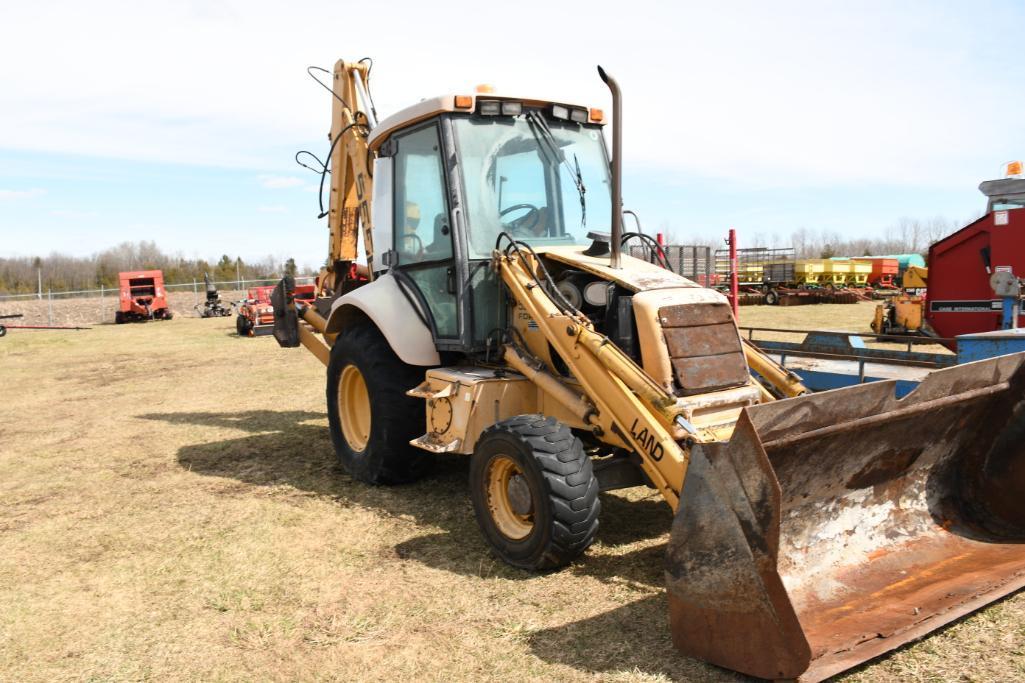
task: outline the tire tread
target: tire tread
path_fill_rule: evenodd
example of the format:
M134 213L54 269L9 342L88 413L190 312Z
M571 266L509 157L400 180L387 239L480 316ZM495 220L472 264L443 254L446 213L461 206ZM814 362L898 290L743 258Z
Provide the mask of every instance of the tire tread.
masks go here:
M580 441L569 428L553 418L537 414L518 416L501 421L488 428L481 437L481 441L503 432L531 449L531 455L540 468L552 516L550 538L531 568L537 570L553 569L569 564L592 544L597 534L601 507L598 482L594 475L591 459L584 451Z

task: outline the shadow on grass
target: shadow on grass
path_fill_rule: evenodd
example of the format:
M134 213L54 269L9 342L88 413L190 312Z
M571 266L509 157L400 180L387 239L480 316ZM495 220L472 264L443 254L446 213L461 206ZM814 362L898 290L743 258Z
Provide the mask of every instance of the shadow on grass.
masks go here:
M182 447L176 456L181 467L205 476L229 478L252 485L265 486L289 485L295 489L336 500L340 505L370 508L386 516L413 518L419 524L441 528L443 532L416 537L395 545L396 556L456 573L473 576L488 575L517 580L530 580L537 575L506 566L491 555L476 524L467 486L469 457L461 455L437 455L432 473L420 482L400 486L374 487L355 481L337 465L323 412L255 410L237 413L198 412L146 414L137 417L171 424L237 429L253 435ZM669 508L656 498L632 501L605 494L598 543L613 547L666 534L672 521ZM622 555L585 555L567 570L596 578L617 578L640 584L662 587L664 544Z
M686 657L675 650L670 637L665 594L656 594L589 618L531 633L528 641L533 654L544 661L565 665L580 671L596 674L620 673L625 674L639 672L647 676L683 681L752 681L757 680Z

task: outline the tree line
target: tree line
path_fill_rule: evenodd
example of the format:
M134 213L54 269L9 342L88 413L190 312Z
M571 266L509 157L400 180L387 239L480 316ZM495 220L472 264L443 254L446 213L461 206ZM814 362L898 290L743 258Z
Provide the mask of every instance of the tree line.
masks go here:
M224 254L218 261L212 262L199 258L187 258L180 254L166 254L152 241L123 243L89 256L82 257L70 256L54 252L44 257L24 257L0 258L0 294L36 293L42 281L42 290L58 292L118 287L118 274L124 271L147 270L162 270L166 284L202 283L204 274L209 274L214 281L277 279L285 274L302 275L292 257L281 263L270 255L259 261L251 262Z

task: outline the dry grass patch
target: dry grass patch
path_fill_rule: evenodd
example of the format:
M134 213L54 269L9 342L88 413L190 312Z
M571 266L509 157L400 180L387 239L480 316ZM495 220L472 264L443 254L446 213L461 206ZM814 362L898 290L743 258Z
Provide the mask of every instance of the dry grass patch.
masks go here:
M178 319L164 323L100 327L84 333L12 333L0 342L0 379L7 399L0 423L0 680L25 681L78 680L494 680L727 681L741 677L678 655L669 640L661 561L671 517L665 505L644 488L606 495L599 542L582 560L561 572L531 576L493 559L476 528L466 490L466 458L440 457L434 475L415 485L377 489L355 483L334 466L323 406L323 369L308 353L278 349L271 338L238 339L231 319ZM1025 673L1025 600L1020 594L853 675L853 680L1021 679Z

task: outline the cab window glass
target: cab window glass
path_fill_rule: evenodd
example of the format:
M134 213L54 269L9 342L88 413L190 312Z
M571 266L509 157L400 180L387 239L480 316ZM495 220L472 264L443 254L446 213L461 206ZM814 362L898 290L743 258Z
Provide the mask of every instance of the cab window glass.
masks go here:
M397 150L395 160L395 190L394 195L395 247L400 265L448 259L452 257L452 242L447 209L443 168L437 127L432 125L397 138Z

